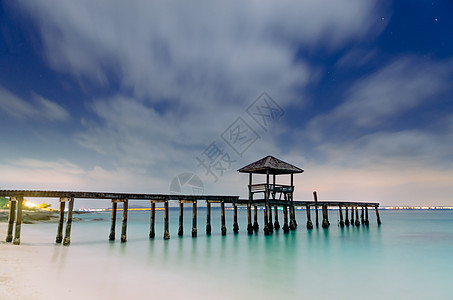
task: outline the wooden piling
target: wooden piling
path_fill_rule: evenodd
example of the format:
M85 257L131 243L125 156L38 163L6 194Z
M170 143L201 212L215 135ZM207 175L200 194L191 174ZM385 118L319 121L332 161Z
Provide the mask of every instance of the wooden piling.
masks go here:
M64 216L65 204L67 200L67 198L60 198L60 202L59 219L58 226L57 230L56 243L61 243L63 239L63 235L62 234L63 230Z
M288 219L288 208L285 204L283 207L284 223L283 228L282 228L284 232L284 233L288 233L289 232Z
M7 233L6 242L12 242L13 238L13 232L14 224L16 213L16 199L15 197L11 197L10 200L10 206L8 222L8 226Z
M113 241L114 239L115 241L115 230L116 224L117 206L117 202L114 200L112 200L112 208L111 223L111 227L109 236L109 240ZM64 209L64 206L63 207Z
M20 244L21 225L22 221L22 214L23 198L22 196L18 196L17 199L17 211L16 220L15 233L15 237L13 243L13 244L18 245Z
M249 202L247 205L247 214L248 220L247 231L249 235L253 234L253 228L251 214L251 205Z
M264 234L266 235L270 234L273 230L272 231L273 226L272 221L272 215L269 209L269 171L267 168L266 173L266 184L265 191L264 216L264 226L263 231L264 229Z
M183 203L180 199L179 204L179 223L178 236L183 236Z
M192 237L197 237L197 201L194 201L193 204L193 212L192 233Z
M289 226L290 230L295 230L297 228L297 224L295 214L295 208L291 200L290 209L290 224Z
M268 210L267 205L264 205L263 213L264 219L264 225L263 230L265 235L269 235L268 220Z
M348 206L345 206L345 225L348 226L350 225L350 223L348 215Z
M151 201L150 218L150 229L149 238L154 238L155 236L155 202L153 201Z
M254 221L253 228L255 232L258 232L259 228L258 219L258 213L257 211L258 209L256 205L254 207Z
M238 233L239 229L237 217L237 205L235 204L233 204L234 214L233 227L233 231L236 235Z
M290 220L289 227L290 230L295 230L297 226L297 224L295 220L295 212L294 207L291 200L290 204L291 202L289 209L289 216Z
M359 216L358 212L358 208L356 205L355 210L355 224L356 226L360 226Z
M327 205L324 204L322 207L323 219L322 224L322 228L328 228L330 224L329 223L328 218L328 214Z
M269 233L273 233L273 228L274 224L273 223L272 210L272 206L268 205L267 208L268 208L268 212L269 220L268 227Z
M340 223L339 222L340 227L342 227L343 228L345 224L344 220L343 219L342 207L343 206L339 205L339 209Z
M67 217L66 224L65 237L64 235L63 244L64 246L68 246L70 243L71 232L72 222L72 218L74 203L74 198L71 197L69 200Z
M211 227L211 204L208 200L207 202L207 206L206 208L207 210L206 233L208 235L212 234L211 233L212 228Z
M127 240L127 227L128 209L128 199L125 199L123 202L123 212L122 225L121 242L126 242Z
M169 226L169 209L168 200L165 200L164 203L164 238L165 240L170 239Z
M361 222L364 226L365 223L364 218L364 208L362 205L361 210Z
M375 210L376 214L377 222L378 225L381 225L381 220L379 215L378 206L375 206Z
M274 224L274 228L275 230L279 230L280 229L280 225L278 219L278 207L276 206L274 206L275 220Z
M315 203L315 219L316 227L319 227L318 210L318 205L316 205L317 201L318 203L317 193L315 190L313 193Z
M309 205L306 205L307 222L306 226L307 228L308 229L313 229L313 225L311 220L310 207Z
M368 206L365 206L365 225L368 226L369 226L368 210Z
M351 225L354 225L355 224L354 219L354 206L351 206L351 223L350 221Z
M224 201L221 201L221 232L224 237L225 234L226 236L227 230L225 222L225 208Z

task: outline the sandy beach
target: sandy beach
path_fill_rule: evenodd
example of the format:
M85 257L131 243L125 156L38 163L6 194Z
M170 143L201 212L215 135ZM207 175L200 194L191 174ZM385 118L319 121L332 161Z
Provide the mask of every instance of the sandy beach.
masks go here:
M21 242L19 246L5 242L7 223L0 221L0 299L7 299L34 300L63 298L68 299L122 299L126 298L141 299L177 299L183 297L187 299L211 299L216 295L216 299L228 299L234 295L228 293L217 295L215 286L206 287L203 282L197 282L172 270L167 271L154 268L148 264L121 257L115 254L125 250L125 245L118 242L110 244L112 255L97 252L97 247L93 244L64 246L53 243L54 238L35 229L33 224L22 224ZM99 238L100 246L109 245L105 239Z

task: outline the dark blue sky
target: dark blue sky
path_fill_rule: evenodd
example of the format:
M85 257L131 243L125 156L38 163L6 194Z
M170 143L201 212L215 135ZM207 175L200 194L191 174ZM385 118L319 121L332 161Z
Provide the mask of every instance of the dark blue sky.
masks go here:
M171 179L183 172L195 173L202 179L207 193L246 195L245 178L235 171L244 165L270 154L301 167L306 171L297 177L296 196L301 199L310 199L312 190L318 190L322 198L377 201L390 205L452 204L453 120L452 100L453 50L453 5L451 1L326 1L234 2L218 4L198 0L185 5L175 1L157 1L152 3L112 1L0 1L0 88L1 188L43 189L108 190L131 192L168 192ZM280 108L284 116L268 114L265 126L249 112L259 107L268 112L273 104ZM214 149L221 150L216 157L206 155ZM246 134L240 137L233 135L235 129ZM258 97L267 91L268 100Z

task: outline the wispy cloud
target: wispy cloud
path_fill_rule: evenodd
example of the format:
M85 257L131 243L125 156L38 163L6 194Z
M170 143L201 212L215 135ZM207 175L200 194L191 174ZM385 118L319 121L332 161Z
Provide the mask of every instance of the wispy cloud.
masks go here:
M24 120L29 119L36 121L40 121L44 122L48 121L52 122L63 121L67 121L70 117L69 113L62 107L58 104L42 97L36 94L33 95L33 101L26 101L18 97L9 91L0 86L0 109L16 119Z
M312 137L317 138L332 136L330 131L334 130L335 134L342 132L342 136L346 136L350 132L360 133L366 131L382 128L385 123L391 121L426 103L451 88L449 84L453 75L453 65L452 61L442 62L431 61L418 57L405 57L392 62L374 73L358 81L349 88L342 103L326 114L320 115L310 121L309 130Z
M294 60L298 46L314 49L319 47L333 49L341 46L348 40L373 36L380 30L375 24L376 7L374 1L303 1L230 1L226 3L212 3L208 1L193 1L187 4L176 1L130 1L126 4L121 1L56 1L45 0L40 2L20 1L21 5L30 12L40 26L47 59L54 69L80 77L87 77L107 85L109 77L120 78L123 88L132 90L135 97L149 99L154 102L163 101L201 101L211 99L238 101L243 97L248 99L264 89L289 101L297 99L294 90L304 85L310 77L309 63Z

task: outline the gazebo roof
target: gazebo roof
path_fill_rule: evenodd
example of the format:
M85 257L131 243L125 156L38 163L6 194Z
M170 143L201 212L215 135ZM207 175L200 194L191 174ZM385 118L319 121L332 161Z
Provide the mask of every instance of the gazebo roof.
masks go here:
M272 156L267 156L242 168L237 171L244 173L252 173L265 174L269 171L269 174L285 174L302 173L303 170L295 166L278 159Z

